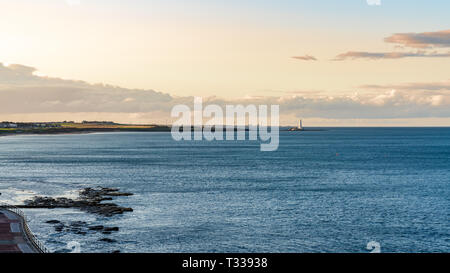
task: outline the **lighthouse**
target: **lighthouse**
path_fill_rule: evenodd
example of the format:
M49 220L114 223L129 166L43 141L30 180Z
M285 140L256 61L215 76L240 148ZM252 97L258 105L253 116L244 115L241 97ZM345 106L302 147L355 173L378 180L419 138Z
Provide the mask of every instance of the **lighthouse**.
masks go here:
M303 130L302 120L301 119L298 121L298 125L297 129L299 130Z
M302 126L302 121L301 118L298 122L298 123L297 127L293 127L288 130L289 131L304 131L303 124Z

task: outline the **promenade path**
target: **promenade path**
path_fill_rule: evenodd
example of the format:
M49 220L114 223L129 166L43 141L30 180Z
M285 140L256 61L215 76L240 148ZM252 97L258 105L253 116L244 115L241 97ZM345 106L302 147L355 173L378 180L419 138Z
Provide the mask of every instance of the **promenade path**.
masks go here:
M4 209L0 208L0 253L39 253L39 251L32 245L28 239L24 230L24 219L17 214L11 211Z

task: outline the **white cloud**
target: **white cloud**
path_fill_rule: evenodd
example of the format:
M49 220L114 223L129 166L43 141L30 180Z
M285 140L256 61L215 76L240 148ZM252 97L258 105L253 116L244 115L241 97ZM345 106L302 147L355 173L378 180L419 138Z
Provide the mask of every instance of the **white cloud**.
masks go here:
M130 89L101 84L90 84L85 82L38 76L34 74L36 69L21 65L13 65L5 66L0 63L0 100L3 104L0 108L0 121L9 117L45 117L52 120L78 120L77 117L85 119L107 119L123 122L164 122L167 118L170 122L170 111L174 105L180 104L192 105L193 97L176 97L151 90ZM217 104L223 106L227 104L264 104L268 105L275 104L280 105L281 120L292 119L296 117L330 119L390 119L413 118L450 118L450 86L445 82L441 83L427 83L395 85L400 89L393 90L390 86L368 85L357 93L346 95L327 96L320 92L291 94L284 96L273 96L247 97L229 100L217 97L204 98L204 104Z
M381 5L381 0L366 0L367 4L372 6L376 5L377 6Z
M81 4L81 1L79 0L65 0L66 3L70 6L76 6Z

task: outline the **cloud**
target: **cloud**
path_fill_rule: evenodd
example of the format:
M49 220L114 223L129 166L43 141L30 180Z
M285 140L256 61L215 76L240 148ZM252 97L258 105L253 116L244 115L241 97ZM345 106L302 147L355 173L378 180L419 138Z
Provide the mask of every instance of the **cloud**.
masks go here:
M387 43L392 43L397 44L395 48L412 48L423 49L416 52L379 52L357 51L351 51L337 55L334 60L340 61L350 59L369 59L373 60L388 59L396 59L416 57L425 58L441 58L450 57L450 52L446 52L430 51L431 48L450 48L450 30L442 30L444 31L417 33L398 33L383 39Z
M305 55L303 56L293 56L292 58L294 59L306 61L316 61L318 60L314 57L309 55Z
M294 96L276 97L260 99L256 99L251 103L260 104L280 104L281 115L294 115L299 117L312 118L356 119L379 119L433 117L450 117L450 93L440 93L428 94L425 92L414 93L403 91L390 90L375 94L360 94L333 96L307 97L308 96Z
M146 90L128 89L115 86L100 84L91 84L81 81L66 80L57 78L43 77L37 76L33 74L36 70L35 68L19 65L13 65L5 66L0 63L0 100L3 104L0 108L0 113L15 113L52 112L124 112L129 113L133 112L146 111L149 109L158 110L166 110L170 107L169 103L176 100L169 95L151 90Z
M81 0L65 0L66 3L70 6L77 6L81 4Z
M367 4L371 6L380 6L381 4L381 0L366 0Z
M419 48L426 48L439 47L441 48L450 47L450 30L445 30L441 31L434 32L414 33L398 33L384 39L385 42L399 44L406 47Z
M350 51L336 56L334 60L337 61L341 61L349 59L369 59L373 60L386 59L396 59L414 57L424 57L431 58L446 57L450 57L450 52L446 53L431 52L429 53L424 51L414 52L366 52L354 51Z
M86 82L39 76L35 75L36 68L20 65L13 65L5 66L0 63L0 100L3 104L0 108L0 119L11 117L29 120L43 118L50 120L108 119L122 122L138 122L145 123L171 121L170 112L173 106L179 104L193 105L193 97L177 97L151 90L131 89L102 84L91 84ZM277 96L246 97L233 99L226 99L218 97L204 97L204 104L217 104L223 106L227 104L251 104L280 105L281 117L325 118L330 119L379 119L445 117L450 117L450 93L447 89L449 82L439 83L421 84L422 89L430 89L410 91L413 87L408 85L398 90L390 90L388 86L372 86L371 90L378 88L375 93L358 94L331 96L319 92L315 93L292 94Z
M359 88L370 89L378 90L382 89L386 90L388 89L403 90L415 91L419 90L428 91L446 91L450 92L450 80L446 80L448 81L435 82L423 83L410 83L402 84L380 85L363 85Z

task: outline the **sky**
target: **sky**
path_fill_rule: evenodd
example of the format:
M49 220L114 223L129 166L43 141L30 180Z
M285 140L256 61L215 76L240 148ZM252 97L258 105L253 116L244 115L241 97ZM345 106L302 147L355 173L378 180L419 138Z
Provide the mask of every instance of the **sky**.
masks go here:
M0 64L0 99L8 104L0 110L0 119L23 121L52 120L114 119L119 122L148 123L168 122L171 107L180 102L191 101L193 96L202 96L206 102L255 104L262 103L280 104L281 124L295 124L299 117L312 126L414 126L433 125L450 126L450 5L450 1L392 0L322 0L314 1L292 0L232 0L224 1L202 0L0 0Z

